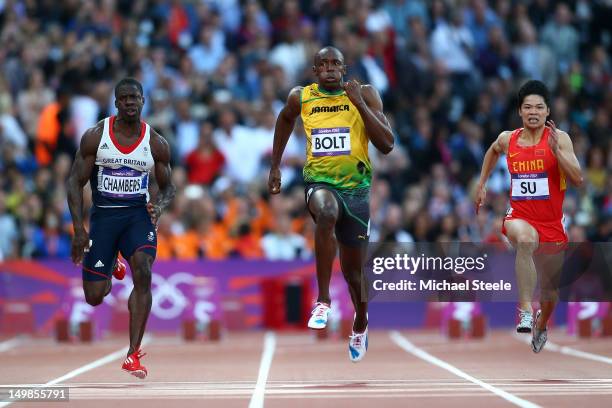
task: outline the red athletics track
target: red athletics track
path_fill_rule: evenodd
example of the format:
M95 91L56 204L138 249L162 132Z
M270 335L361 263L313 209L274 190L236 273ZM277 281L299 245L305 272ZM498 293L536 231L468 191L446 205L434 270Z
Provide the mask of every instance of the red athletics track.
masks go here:
M529 336L519 337L510 331L498 331L489 334L485 340L463 340L451 342L436 333L417 331L375 331L370 334L370 349L364 360L356 365L348 361L347 342L334 340L317 341L311 333L230 333L219 343L185 343L177 338L151 337L144 348L148 355L142 360L149 370L149 377L143 382L120 371L125 339L111 339L87 345L79 344L61 345L46 339L0 339L0 385L39 385L51 383L70 387L71 404L52 404L12 403L10 407L61 406L122 407L181 407L185 406L228 407L371 407L377 403L390 407L422 406L443 407L449 406L466 407L485 404L489 407L506 406L595 407L612 406L612 341L605 339L578 340L554 330L544 351L538 355L533 354L526 342Z

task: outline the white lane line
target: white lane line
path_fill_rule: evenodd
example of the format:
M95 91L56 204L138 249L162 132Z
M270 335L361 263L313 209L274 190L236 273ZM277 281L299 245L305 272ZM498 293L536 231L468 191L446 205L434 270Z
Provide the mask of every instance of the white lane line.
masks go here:
M535 408L539 406L529 401L525 400L473 377L448 363L436 357L417 347L397 331L392 331L390 334L391 339L401 348L419 358L448 371L464 379L474 383L487 390L495 394L509 402L514 404L522 408Z
M70 379L116 360L124 358L128 350L128 347L124 347L99 359L73 370L62 376L56 378L46 383L39 386L43 388L58 384ZM145 336L142 341L142 345L149 343L151 338L149 336ZM0 408L10 405L13 402L0 402Z
M10 339L0 342L0 352L5 352L13 348L18 346L23 343L26 338L27 337L21 336L17 336Z
M263 408L264 397L267 379L273 358L276 346L276 335L272 332L266 332L264 339L263 350L258 375L257 382L249 404L249 408Z
M552 342L548 341L544 347L544 350L558 352L562 354L569 355L576 357L609 364L612 364L612 358L608 357L598 354L582 351L568 346L562 346ZM531 337L527 336L521 336L515 333L514 333L513 337L518 340L523 342L527 344L531 344Z

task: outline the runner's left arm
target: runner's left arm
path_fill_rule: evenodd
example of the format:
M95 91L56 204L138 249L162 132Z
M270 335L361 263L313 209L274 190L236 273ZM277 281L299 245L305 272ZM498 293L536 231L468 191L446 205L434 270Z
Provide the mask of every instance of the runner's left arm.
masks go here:
M580 187L583 183L583 178L579 162L574 152L572 142L569 136L566 132L558 130L553 122L549 121L549 125L551 129L551 133L549 139L549 144L558 161L560 168L567 177L575 186Z
M158 192L155 198L151 202L147 203L147 210L151 217L153 223L156 224L162 212L170 203L174 197L176 189L171 178L170 155L170 149L166 140L160 135L152 131L151 144L151 148L155 164L154 167L154 175L158 188Z
M394 143L394 136L389 122L383 112L383 104L380 96L377 90L370 85L361 85L355 80L350 80L344 83L345 92L353 104L358 110L363 120L368 137L372 143L378 150L384 154L388 154L393 149Z

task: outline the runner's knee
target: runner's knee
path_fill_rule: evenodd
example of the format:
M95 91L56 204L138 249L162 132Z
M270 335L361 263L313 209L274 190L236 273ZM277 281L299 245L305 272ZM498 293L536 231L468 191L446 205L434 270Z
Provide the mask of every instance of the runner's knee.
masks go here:
M337 210L335 205L325 203L320 209L316 217L316 222L317 226L324 228L328 228L330 229L334 227L337 220Z
M109 289L110 281L106 280L100 280L102 281L87 282L83 282L83 288L85 299L88 304L92 306L96 306L100 305L103 301L106 294Z
M310 200L309 205L310 209L313 214L318 228L330 229L334 227L338 217L339 212L337 200L331 192L324 189L321 189L314 192Z
M144 253L138 251L132 256L133 272L133 278L134 288L138 290L143 291L150 290L152 277L150 256Z
M98 291L95 292L91 291L85 291L85 299L88 304L92 306L97 306L99 305L103 302L104 298L104 293L98 293Z
M537 249L538 245L538 239L537 235L535 235L530 231L521 231L515 236L517 246L517 250L533 252Z

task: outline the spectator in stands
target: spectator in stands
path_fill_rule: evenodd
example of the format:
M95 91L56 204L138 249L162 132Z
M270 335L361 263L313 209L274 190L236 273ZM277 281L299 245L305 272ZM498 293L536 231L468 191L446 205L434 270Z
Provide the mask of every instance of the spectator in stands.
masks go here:
M571 25L572 19L572 14L567 3L561 2L557 4L553 20L548 21L542 30L541 37L543 43L549 46L553 53L559 69L560 73L566 73L569 69L571 62L577 60L579 49L579 36L577 30Z
M188 172L188 178L190 183L211 185L221 173L225 160L223 155L215 145L213 141L213 126L211 122L205 121L200 126L198 147L186 156L185 162Z
M76 149L80 129L115 111L108 89L117 78L130 75L141 79L147 101L142 117L167 138L173 151L173 177L178 188L176 202L159 224L158 258L224 259L231 256L264 257L262 238L279 231L275 221L283 214L290 218L291 231L306 235L307 246L312 248L312 224L305 215L301 173L307 142L298 129L286 145L283 197L269 198L262 189L274 123L292 84L311 82L309 49L322 43L335 45L345 53L349 77L375 84L383 96L386 113L396 134L397 157L391 155L377 165L372 188L372 232L378 232L397 224L416 241L452 239L497 241L509 185L500 165L489 181L490 204L476 217L467 202L472 191L474 167L500 129L517 127L514 93L525 78L544 80L552 91L552 116L562 129L572 134L576 155L589 173L589 187L567 190L567 228L578 224L592 240L609 240L612 209L612 124L612 66L607 38L612 35L606 2L530 0L521 1L365 0L339 2L210 0L194 2L155 0L75 3L15 0L0 8L0 38L4 44L0 64L0 195L0 236L15 237L1 242L4 257L60 254L66 213L64 179L70 160L63 155Z
M303 236L292 231L290 217L286 214L282 214L276 216L275 227L270 233L264 235L261 241L261 246L267 260L284 260L307 259L313 255L308 248L305 238Z
M0 237L3 237L0 241L0 261L1 261L7 258L13 258L17 256L17 240L19 236L19 230L14 216L7 211L5 203L6 198L4 192L0 190Z

